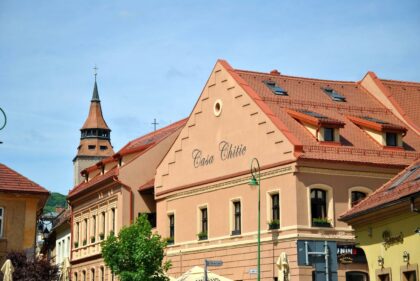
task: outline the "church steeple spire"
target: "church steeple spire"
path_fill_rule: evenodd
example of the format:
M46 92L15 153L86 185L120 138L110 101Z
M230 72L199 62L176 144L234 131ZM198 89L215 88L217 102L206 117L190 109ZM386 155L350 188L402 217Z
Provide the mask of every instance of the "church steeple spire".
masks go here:
M80 175L80 171L88 167L105 158L114 154L110 140L110 135L111 131L103 117L96 76L97 76L97 68L95 65L95 78L93 92L88 116L81 129L81 136L76 157L73 159L75 171L75 184L78 184L82 179Z

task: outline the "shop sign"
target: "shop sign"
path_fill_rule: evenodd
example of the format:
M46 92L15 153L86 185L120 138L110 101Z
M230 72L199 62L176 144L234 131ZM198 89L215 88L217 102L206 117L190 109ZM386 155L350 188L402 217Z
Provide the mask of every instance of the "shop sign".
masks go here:
M384 244L385 249L387 249L391 246L396 244L403 243L403 235L402 231L398 236L392 236L390 231L389 230L385 230L384 232L383 230L382 236L384 240L383 244Z
M232 144L224 140L219 143L219 159L223 161L243 156L246 154L247 147L242 144ZM192 154L193 164L195 168L207 166L212 165L214 162L216 157L212 154L207 154L203 153L201 149L193 149Z
M363 263L367 263L365 254L363 250L363 249L356 247L353 245L337 245L337 258L338 262L342 264Z

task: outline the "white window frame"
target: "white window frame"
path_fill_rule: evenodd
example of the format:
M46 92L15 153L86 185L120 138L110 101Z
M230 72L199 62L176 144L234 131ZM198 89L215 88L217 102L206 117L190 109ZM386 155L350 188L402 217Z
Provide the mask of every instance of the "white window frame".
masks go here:
M307 198L308 226L313 228L312 223L311 201L311 193L312 189L317 189L324 190L326 193L326 205L327 217L330 221L331 225L331 227L335 227L334 199L333 194L333 188L330 186L323 184L314 184L307 187Z
M276 193L279 197L279 215L280 229L282 226L282 222L281 215L282 217L281 206L282 206L281 201L282 196L281 195L280 189L275 189L267 191L266 196L266 203L267 209L266 207L267 229L270 227L268 225L271 220L272 222L272 195L276 195Z
M201 229L202 223L202 209L207 209L207 236L209 237L210 228L209 223L209 210L208 205L206 202L205 204L199 205L197 211L197 234L201 232L203 230Z
M240 204L240 215L241 213L240 220L240 234L234 235L233 236L241 236L243 233L243 208L243 198L239 197L235 198L230 199L229 203L230 205L230 230L229 235L232 236L232 232L235 230L235 207L234 203L239 202Z
M350 209L352 208L351 205L352 192L362 192L367 194L367 196L366 197L370 195L372 192L372 190L366 187L360 186L356 186L348 189L348 209Z

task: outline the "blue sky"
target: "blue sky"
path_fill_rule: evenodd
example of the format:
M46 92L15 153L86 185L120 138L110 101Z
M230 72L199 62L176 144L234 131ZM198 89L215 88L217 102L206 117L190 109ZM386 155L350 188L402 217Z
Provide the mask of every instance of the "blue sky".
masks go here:
M50 190L66 194L72 186L72 162L80 136L79 130L87 116L93 85L93 66L98 65L98 87L105 119L112 130L111 137L115 151L131 140L154 129L151 123L155 117L162 127L189 115L217 59L224 58L235 68L263 71L277 69L284 74L338 80L360 80L368 70L374 71L379 77L399 80L420 81L420 1L218 1L172 1L106 1L102 0L46 1L24 1L0 0L0 107L6 111L9 123L0 133L0 161Z

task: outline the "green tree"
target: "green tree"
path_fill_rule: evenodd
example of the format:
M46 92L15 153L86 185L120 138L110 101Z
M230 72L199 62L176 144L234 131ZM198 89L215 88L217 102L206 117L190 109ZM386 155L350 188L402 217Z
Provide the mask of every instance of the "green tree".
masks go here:
M127 227L123 227L117 237L112 233L102 243L102 255L106 264L111 270L115 274L119 277L121 281L167 281L170 279L163 273L170 268L170 260L163 263L164 253L164 249L166 245L166 241L162 240L160 235L152 233L150 224L145 215L141 215L134 224Z

